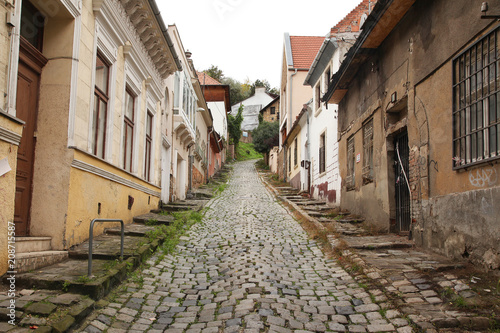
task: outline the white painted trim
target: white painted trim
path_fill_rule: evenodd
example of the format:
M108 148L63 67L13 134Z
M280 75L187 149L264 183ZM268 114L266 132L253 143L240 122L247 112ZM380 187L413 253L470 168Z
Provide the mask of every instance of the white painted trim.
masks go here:
M68 127L68 147L75 145L74 139L75 131L75 126L76 110L78 94L78 69L80 49L80 43L82 24L81 15L75 16L74 25L73 50L72 62L70 95ZM80 7L82 2L79 2Z
M71 166L77 169L94 174L101 177L112 181L126 186L143 192L156 197L160 197L161 193L153 190L124 178L117 175L79 160L73 160Z
M11 32L10 47L9 64L8 73L7 96L7 106L5 111L9 114L15 117L16 115L17 89L18 71L19 61L20 35L21 13L22 1L16 1L14 10L15 20L15 27L13 27Z
M19 146L22 136L16 133L6 129L0 127L0 140Z

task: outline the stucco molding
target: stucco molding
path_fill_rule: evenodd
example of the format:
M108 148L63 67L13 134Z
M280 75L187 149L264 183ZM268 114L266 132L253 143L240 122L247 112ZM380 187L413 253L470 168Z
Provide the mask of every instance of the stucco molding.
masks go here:
M0 140L19 146L22 136L16 133L6 129L0 127Z
M73 160L71 166L77 169L94 174L101 177L109 180L123 185L140 191L156 197L160 197L161 193L153 190L124 178L110 172L81 161L77 160Z

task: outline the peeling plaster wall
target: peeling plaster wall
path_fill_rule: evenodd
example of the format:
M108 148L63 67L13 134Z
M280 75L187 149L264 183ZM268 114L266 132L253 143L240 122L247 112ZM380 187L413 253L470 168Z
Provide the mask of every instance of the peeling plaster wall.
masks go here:
M403 131L408 132L410 155L410 167L409 174L412 204L412 234L417 244L453 258L468 258L471 262L492 269L500 269L500 208L499 165L498 160L455 171L452 164L453 154L453 58L465 50L477 40L491 31L497 24L491 20L481 20L478 7L472 2L465 0L457 0L452 7L444 0L418 0L380 46L360 68L339 107L339 153L342 181L341 207L363 215L374 225L387 230L395 216L394 183L394 136ZM364 184L361 179L361 163L355 163L355 188L348 191L345 185L346 170L347 138L355 136L355 155L363 153L363 122L370 118L374 118L374 162L375 178L372 183ZM392 114L390 109L395 107L390 98L395 93L403 108Z

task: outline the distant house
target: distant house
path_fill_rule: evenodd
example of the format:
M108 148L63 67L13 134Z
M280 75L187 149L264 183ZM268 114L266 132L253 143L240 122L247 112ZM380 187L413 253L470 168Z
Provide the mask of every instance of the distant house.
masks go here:
M480 2L465 0L455 0L452 7L447 0L379 0L369 15L357 40L344 59L339 70L333 77L323 101L339 104L338 119L339 160L342 179L341 207L370 218L374 228L393 231L411 236L417 244L453 258L467 258L475 263L491 269L500 269L500 188L499 184L500 162L500 62L499 47L500 27L494 15L482 15Z
M243 131L241 141L244 142L252 142L251 135L251 131L258 127L259 123L258 119L260 111L266 106L274 100L276 96L273 95L266 92L266 87L256 87L254 95L236 104L231 107L231 113L234 117L238 112L239 107L243 104L243 121L241 125L241 130Z
M307 140L302 140L300 136L296 137L300 132L301 124L295 125L298 120L299 114L303 113L304 104L308 103L311 98L312 92L312 88L303 84L310 68L325 38L317 36L291 36L286 32L284 38L283 59L283 63L280 92L280 110L279 114L280 120L280 151L278 173L285 180L291 183L294 187L303 189L308 188L309 184L301 184L300 176L301 170L301 158L297 154L301 151L306 152L305 147ZM292 127L294 127L294 132L292 133ZM306 155L304 159L309 159Z
M268 122L272 122L279 121L279 114L280 100L280 96L278 96L272 100L269 104L262 108L260 112L263 118L263 121Z

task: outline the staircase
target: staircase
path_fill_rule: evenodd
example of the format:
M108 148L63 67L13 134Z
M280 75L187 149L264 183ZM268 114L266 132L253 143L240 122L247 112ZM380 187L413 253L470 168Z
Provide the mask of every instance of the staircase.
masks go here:
M51 237L16 237L16 269L17 273L27 272L51 265L61 261L68 257L68 251L53 251L51 245Z

